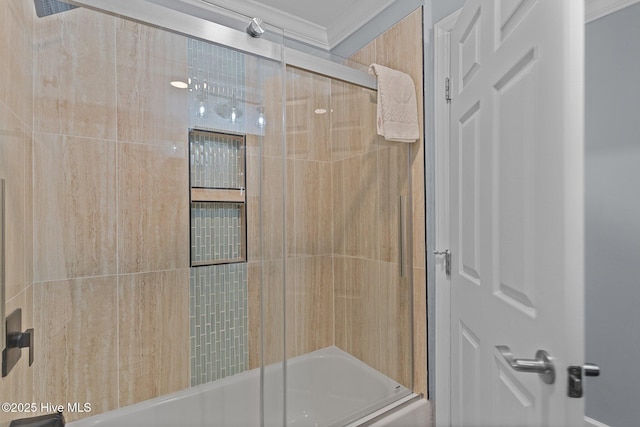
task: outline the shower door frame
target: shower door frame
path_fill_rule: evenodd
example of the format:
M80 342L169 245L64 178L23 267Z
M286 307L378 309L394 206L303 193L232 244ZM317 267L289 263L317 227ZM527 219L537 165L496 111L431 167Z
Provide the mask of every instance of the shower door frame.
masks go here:
M73 0L71 3L159 27L188 36L219 44L261 57L284 62L285 66L291 66L369 89L377 90L377 81L375 77L364 71L355 69L332 61L274 43L265 39L249 37L246 33L176 10L159 5L147 0ZM187 0L176 0L177 4L183 3L188 4Z

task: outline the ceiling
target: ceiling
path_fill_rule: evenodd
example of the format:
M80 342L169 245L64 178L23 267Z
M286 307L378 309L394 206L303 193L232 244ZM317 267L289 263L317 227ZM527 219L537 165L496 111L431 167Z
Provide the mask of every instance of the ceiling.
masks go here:
M203 0L208 3L214 4L251 17L258 17L271 24L285 29L285 36L322 49L330 50L388 7L402 0L247 0L243 1L235 0Z

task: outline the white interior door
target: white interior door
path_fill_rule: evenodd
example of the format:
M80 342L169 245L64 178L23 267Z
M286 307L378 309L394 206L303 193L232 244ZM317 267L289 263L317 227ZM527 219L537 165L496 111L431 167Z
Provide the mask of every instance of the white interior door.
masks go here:
M583 266L583 94L584 6L581 0L468 0L451 35L450 222L452 259L451 296L451 421L453 426L583 426L583 400L567 397L567 367L584 363ZM538 350L545 350L552 357L556 372L555 382L547 385L537 374L514 371L495 347L501 345L509 347L517 359L534 359Z

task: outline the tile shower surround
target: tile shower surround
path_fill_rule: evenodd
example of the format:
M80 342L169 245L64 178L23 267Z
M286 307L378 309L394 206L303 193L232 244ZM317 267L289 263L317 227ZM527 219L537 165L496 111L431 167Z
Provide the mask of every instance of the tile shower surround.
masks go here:
M414 383L414 391L426 393L426 288L424 216L424 138L411 145L411 158L407 159L406 145L386 142L375 134L375 93L299 70L287 69L286 169L278 151L262 158L262 185L275 200L263 200L269 218L280 218L284 194L270 182L285 182L287 241L285 247L278 237L284 231L276 226L264 245L270 262L250 263L249 298L250 325L261 323L255 312L263 306L264 348L260 346L259 333L250 328L250 363L253 367L282 360L285 335L287 358L330 344L343 348L404 385ZM418 87L422 87L422 45L413 41L422 39L422 10L417 10L359 51L352 59L363 64L375 62L409 73ZM412 191L413 237L413 275L402 279L398 276L397 229L398 192L390 190L398 185L405 195ZM334 110L334 114L313 114L316 105L324 103ZM265 90L276 95L282 91L275 82ZM418 91L419 118L423 116L422 91ZM286 312L286 335L281 334L282 312ZM287 247L286 273L279 254ZM248 183L256 178L248 167ZM410 292L409 278L413 279L413 296ZM393 174L393 170L406 172L405 176ZM328 184L328 190L321 192L317 188ZM286 291L281 285L286 276ZM413 340L413 355L408 351ZM268 105L277 113L277 105ZM409 318L412 303L414 316ZM384 316L369 315L384 312ZM372 213L379 208L378 217ZM412 373L412 355L415 369Z
M185 249L189 244L188 160L184 128L188 129L188 97L166 83L174 75L187 75L187 38L82 8L40 19L34 17L32 3L14 0L2 3L24 4L33 26L33 87L34 93L33 134L33 167L33 323L36 331L36 361L30 370L34 379L29 402L92 402L92 415L189 387L189 254ZM68 422L91 414L66 414Z
M188 251L183 250L188 243L187 150L173 148L185 145L185 130L196 125L187 118L191 105L184 93L165 85L175 75L187 75L187 39L167 32L81 9L36 21L31 3L9 0L0 4L0 34L0 55L9 75L24 75L28 78L0 84L0 126L16 137L7 157L4 150L0 158L17 165L24 159L24 202L18 201L18 240L25 244L16 251L18 271L7 309L34 306L36 311L24 310L24 326L49 332L51 322L61 325L91 325L91 335L104 335L111 343L113 331L122 355L120 363L107 352L93 352L90 357L73 338L74 329L60 328L50 334L39 334L36 345L48 353L48 375L64 378L63 384L42 381L46 374L42 363L28 369L18 366L14 376L2 380L2 388L17 392L12 401L60 401L71 397L96 401L96 413L189 386L189 359L175 347L188 349L188 323L171 325L163 315L169 309L175 318L190 319ZM69 244L64 250L66 257L79 259L84 266L108 270L104 277L83 277L80 269L67 269L61 259L49 273L38 270L45 265L32 259L32 242L41 240L43 231L30 232L32 223L42 221L43 211L30 218L31 200L40 200L42 194L30 194L50 178L45 174L31 182L32 146L40 143L43 134L55 135L57 141L70 137L92 139L98 153L116 143L116 163L108 179L123 180L116 193L118 227L101 231L107 238L93 242L96 249L80 250ZM409 72L419 86L422 82L420 45L401 41L419 39L420 13L415 13L364 49L362 63L376 62ZM424 219L422 140L415 145L412 169L414 196L414 248L423 247ZM64 213L54 204L45 213L66 219L58 224L75 224L79 232L65 231L70 238L81 239L101 224L90 219L97 200L87 196L83 210ZM184 209L178 227L174 218L164 218L151 211L135 211L145 193L152 193L146 204L172 200L166 209ZM424 300L424 252L414 249L415 304ZM263 157L263 180L281 183L280 159ZM332 288L324 283L310 293L305 291L308 267L290 267L304 276L297 299L303 304L307 295L324 295ZM279 261L273 260L274 267L252 263L253 269L265 269L265 279L274 275L274 283L280 283ZM133 313L123 304L119 316L104 301L122 301L134 294ZM67 296L72 309L62 312L49 303L58 294ZM179 179L175 189L162 187L168 164ZM107 263L93 266L88 258L96 252L105 251ZM424 342L424 320L415 317L417 343ZM283 295L277 286L267 289L266 302ZM146 335L151 341L128 345L136 334ZM97 381L84 381L95 370L107 373ZM126 215L140 215L144 222L125 224ZM155 346L170 337L175 345L164 350ZM171 231L160 241L153 241L158 229ZM276 318L277 304L272 304L265 315ZM319 317L300 306L314 325ZM62 369L65 365L80 367L67 376ZM277 155L279 144L265 147L267 152ZM164 356L152 363L147 363L149 353ZM139 155L129 163L118 162L132 153ZM315 337L306 337L308 349L317 344ZM99 176L89 173L88 177L100 187ZM158 286L164 286L175 293L160 293ZM150 178L141 183L135 177L147 174ZM72 344L65 349L58 348L60 341ZM249 282L253 288L261 282L257 278ZM115 251L108 246L113 241L119 242ZM102 49L84 49L80 46L98 46ZM416 305L416 312L424 314L424 308ZM58 254L56 248L41 253ZM109 320L99 320L106 310ZM85 304L90 310L75 310ZM418 378L426 377L424 372L416 372ZM33 273L41 277L33 284ZM144 320L156 316L153 324ZM164 295L157 301L151 295ZM55 79L62 74L70 78ZM327 339L334 334L332 326Z
M0 4L0 75L6 76L0 84L0 177L6 178L5 245L5 279L6 315L21 307L23 316L22 323L23 329L34 327L33 320L33 179L32 171L33 135L33 57L32 53L33 39L33 3L3 0ZM34 370L25 363L18 363L8 376L0 379L3 401L16 402L32 402ZM13 415L0 412L0 424Z

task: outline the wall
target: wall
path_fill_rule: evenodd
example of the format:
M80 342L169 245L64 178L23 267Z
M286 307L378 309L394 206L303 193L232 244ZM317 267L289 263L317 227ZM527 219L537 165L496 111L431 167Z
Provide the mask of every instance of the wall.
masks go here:
M33 76L32 35L34 12L32 3L12 0L0 2L0 75L5 76L0 83L0 178L6 179L5 243L6 315L22 307L22 329L33 327L33 278L32 235L33 231L32 206L32 141L33 111L32 80ZM0 387L3 402L32 402L33 369L28 368L28 354L23 352L22 358L6 378L0 378ZM0 423L10 419L12 414L0 412Z
M352 283L358 296L358 286L371 290L370 284L379 281L379 294L363 295L360 309L362 313L373 315L368 324L369 330L352 329L357 324L347 323L347 335L366 337L365 343L379 340L380 347L375 349L381 356L374 355L373 347L363 352L364 359L373 359L373 365L387 375L408 386L413 379L413 390L418 393L426 393L426 281L424 216L425 212L424 185L424 144L422 119L420 124L421 138L410 145L411 157L406 159L406 145L391 144L375 134L375 104L365 98L371 97L367 94L352 98L345 110L368 116L356 118L360 123L364 123L365 144L359 156L373 156L367 143L377 148L377 163L365 160L361 163L371 168L369 177L365 172L360 174L348 165L343 166L345 173L355 173L355 177L346 175L345 200L350 200L359 192L357 175L360 175L361 193L366 195L373 177L377 178L378 203L384 211L381 217L371 219L363 224L362 233L368 235L370 240L376 238L374 230L383 230L378 244L383 250L376 256L366 255L364 259L378 261L379 272L376 277L365 277ZM422 46L419 42L422 38L422 9L418 9L356 53L352 59L365 64L376 63L405 72L411 76L416 85L419 117L423 117L423 105ZM397 238L397 217L393 214L397 208L399 194L389 191L397 178L401 193L412 192L412 216L413 296L403 291L403 279L397 278L397 254L384 249L393 247ZM347 256L362 257L362 252L356 245L356 252L345 251ZM411 331L413 331L413 355L403 353L402 349L411 348ZM409 314L409 305L412 300L414 313L413 326ZM398 176L384 176L387 170L401 172ZM414 370L411 374L411 355L414 360ZM364 271L375 272L375 268L365 268ZM384 313L387 317L379 317L375 313ZM355 89L356 93L362 94L363 90ZM369 105L368 109L363 109L362 104ZM346 140L356 139L348 136ZM377 330L382 332L376 337ZM336 289L340 286L337 280ZM347 282L354 280L349 277Z
M276 121L282 115L282 78L274 77L266 84L265 114L270 120L265 129L265 136L261 147L255 146L249 156L247 194L254 202L249 207L249 227L256 232L250 231L249 296L249 328L250 368L259 367L261 360L268 364L323 348L334 344L333 293L333 258L331 177L330 114L313 114L314 108L325 107L329 112L330 80L307 72L289 68L285 75L286 95L286 146L282 145L282 128ZM264 355L261 359L260 334L260 303L263 307ZM257 231L261 222L263 229L262 240Z
M423 194L427 221L423 223L426 228L426 265L435 265L435 260L432 253L435 249L435 232L432 220L435 216L434 203L434 165L433 161L435 152L434 137L434 106L436 101L434 91L434 42L433 25L464 5L464 0L423 0L422 4L424 13L423 20L424 30L422 35L423 45L423 59L422 76L424 100L424 127L425 131L424 144L425 185ZM423 333L425 325L422 320L418 320L415 329L416 339L419 340L426 335L428 342L428 362L423 358L416 358L417 367L423 370L418 381L425 382L427 366L435 366L435 285L434 268L427 268L425 277L428 296L420 295L414 295L414 301L426 299L428 318L425 323L429 333ZM343 56L348 56L362 48L372 35L379 34L392 26L397 21L395 13L387 13L379 15L375 22L368 23L347 39L334 48L331 52ZM428 395L431 399L435 384L435 369L431 369L428 378ZM415 250L424 251L424 247Z
M416 360L424 360L416 364L415 391L426 391L426 335L424 242L423 149L422 138L412 146L412 157L407 156L408 144L389 143L375 134L375 92L289 67L286 78L286 161L282 157L282 147L274 143L281 137L276 134L266 135L263 148L254 147L249 156L247 191L262 186L263 204L259 210L249 210L251 230L261 219L264 230L262 245L263 263L250 247L249 280L249 367L258 367L261 359L267 364L280 361L285 356L292 357L331 345L337 345L389 376L409 387L411 383L411 355L405 351L411 348L410 294L407 279L400 279L397 253L398 207L400 192L407 196L411 185L415 190L413 210L414 224L413 242L416 315ZM366 64L376 61L409 73L419 89L422 85L422 60L420 43L422 15L418 9L351 59ZM267 84L266 109L269 117L278 117L282 89L277 79ZM261 345L259 332L261 302L264 310L264 349ZM418 104L422 107L422 91L418 89ZM284 208L286 215L284 225L279 216ZM318 108L327 109L325 114L313 113ZM267 132L277 132L277 127L267 126ZM281 328L286 320L286 342ZM286 242L281 241L285 226ZM280 186L286 182L284 194Z
M640 5L634 5L590 23L586 27L586 206L586 361L598 364L603 371L600 377L586 379L586 416L611 426L636 425L640 412L637 402L640 372L633 368L640 355L637 327L640 322L640 312L637 307L640 297L638 256L640 252L640 203L637 186L640 179L638 168L640 161L640 123L637 116L640 111L640 52L636 46L640 36Z
M27 355L2 383L2 388L17 394L8 400L17 402L90 403L95 414L189 386L188 346L189 290L188 250L188 168L185 147L187 105L185 96L167 84L175 75L186 76L186 39L82 8L41 19L35 18L32 3L14 0L2 3L2 62L13 80L2 84L0 104L1 124L11 138L2 137L1 173L12 176L10 181L9 250L17 259L9 259L9 308L20 306L27 312L22 327L35 327L35 360L32 368L26 369ZM66 414L68 421L90 414Z

